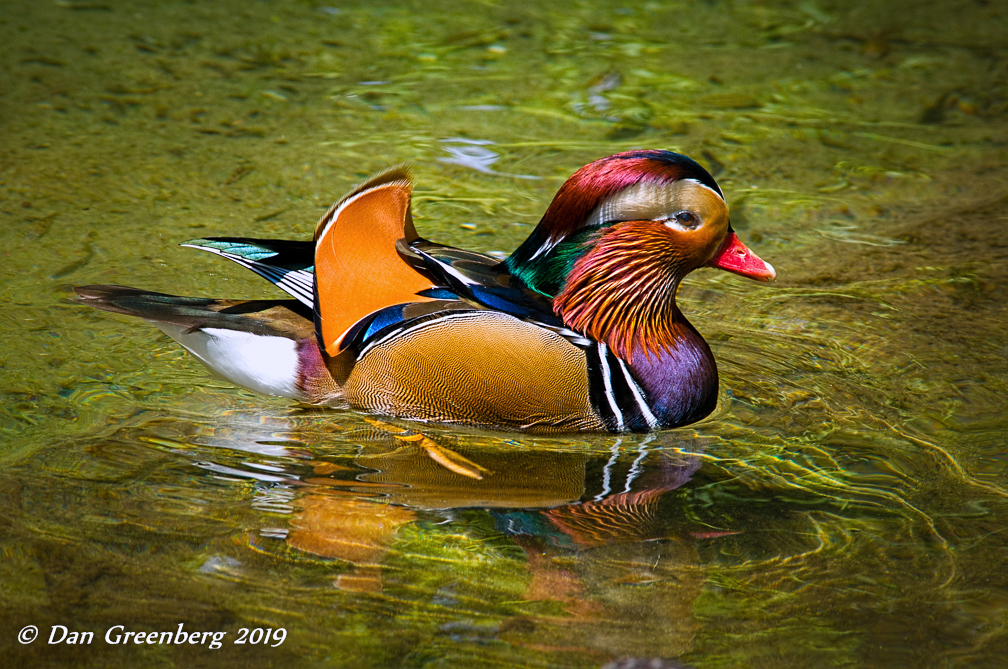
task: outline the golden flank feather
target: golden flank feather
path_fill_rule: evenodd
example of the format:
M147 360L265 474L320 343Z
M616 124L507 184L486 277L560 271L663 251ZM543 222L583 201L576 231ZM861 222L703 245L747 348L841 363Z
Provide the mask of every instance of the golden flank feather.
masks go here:
M551 432L604 429L604 425L591 406L586 366L582 352L557 334L496 311L458 312L409 329L387 343L380 342L364 352L344 385L344 397L352 404L377 413L433 421L450 421L476 426L526 430L532 432Z

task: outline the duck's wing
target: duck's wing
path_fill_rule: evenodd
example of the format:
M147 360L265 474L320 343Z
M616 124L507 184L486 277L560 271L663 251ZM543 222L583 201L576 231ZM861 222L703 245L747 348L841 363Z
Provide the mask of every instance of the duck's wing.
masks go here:
M142 318L152 323L174 339L220 376L240 386L262 393L316 403L338 396L339 390L335 386L317 349L311 311L296 300L263 300L245 301L182 297L122 286L92 285L75 287L80 303L103 310Z
M361 323L388 308L437 300L429 292L439 287L433 279L402 259L395 249L400 239L410 242L417 238L410 210L412 183L404 170L393 170L374 177L331 208L320 222L316 235L314 296L313 305L317 338L320 347L330 356L336 356L345 350L354 332L359 331Z
M315 242L266 239L257 239L242 237L211 237L186 241L181 246L199 249L216 254L251 270L280 288L309 308L313 307L314 263Z
M554 312L551 298L528 288L519 278L512 275L502 262L490 256L435 243L421 238L412 241L400 240L397 245L400 256L418 270L429 275L448 290L459 297L490 309L503 312L518 318L551 327L563 327L562 321Z
M395 303L430 299L415 293L432 287L431 283L400 260L394 250L398 239L412 240L417 237L410 212L411 177L407 168L398 166L377 174L355 188L330 208L318 222L313 241L298 241L241 237L209 237L186 241L182 246L208 251L246 267L285 291L304 305L316 309L325 321L325 332L344 326L348 326L378 310ZM315 283L317 258L323 263L324 280L328 282L321 291L322 305L316 305ZM340 332L334 338L338 348Z
M412 183L408 170L398 166L370 178L335 204L320 220L312 242L236 237L214 237L191 240L182 245L217 254L254 271L314 310L318 345L332 357L348 349L352 340L360 345L360 335L409 318L402 310L409 305L431 301L466 301L470 307L491 309L548 328L577 343L588 342L565 327L553 310L551 298L530 289L497 259L487 255L431 242L417 236L410 210Z

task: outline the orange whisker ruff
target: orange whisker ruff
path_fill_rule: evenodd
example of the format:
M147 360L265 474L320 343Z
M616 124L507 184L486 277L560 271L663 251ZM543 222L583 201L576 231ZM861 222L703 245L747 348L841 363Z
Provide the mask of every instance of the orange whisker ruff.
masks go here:
M673 299L685 269L668 230L662 224L651 221L633 221L619 224L603 233L593 248L576 262L561 292L554 300L554 311L563 318L566 325L598 341L604 341L616 355L631 364L634 348L640 348L646 357L675 350L678 337L676 333L681 317Z

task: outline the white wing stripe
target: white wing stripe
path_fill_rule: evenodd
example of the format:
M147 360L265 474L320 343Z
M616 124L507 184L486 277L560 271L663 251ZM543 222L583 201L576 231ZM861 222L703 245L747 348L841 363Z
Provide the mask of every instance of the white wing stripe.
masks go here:
M206 251L232 261L266 279L289 294L300 302L311 308L314 304L314 274L305 270L292 270L276 267L248 259L236 254L211 247L192 244L183 244L182 246Z

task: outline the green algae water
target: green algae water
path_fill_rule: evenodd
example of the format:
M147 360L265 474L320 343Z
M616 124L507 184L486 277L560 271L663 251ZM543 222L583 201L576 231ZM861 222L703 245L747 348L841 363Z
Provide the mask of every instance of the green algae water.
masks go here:
M692 667L995 667L1008 654L1008 462L1006 456L1008 221L1008 6L983 0L860 2L661 1L649 2L164 2L11 0L0 17L0 231L4 258L0 326L0 648L9 666L598 667L620 658L666 658ZM678 303L715 352L722 380L717 411L696 426L652 435L536 437L367 420L354 412L315 409L255 395L210 377L199 363L150 325L67 302L71 285L112 282L183 295L250 298L282 295L253 274L177 243L210 235L307 238L330 203L370 173L404 161L414 166L416 228L431 240L485 252L508 253L526 237L565 177L590 160L631 148L671 148L704 163L724 189L739 237L778 270L779 280L767 286L709 270L689 276Z

